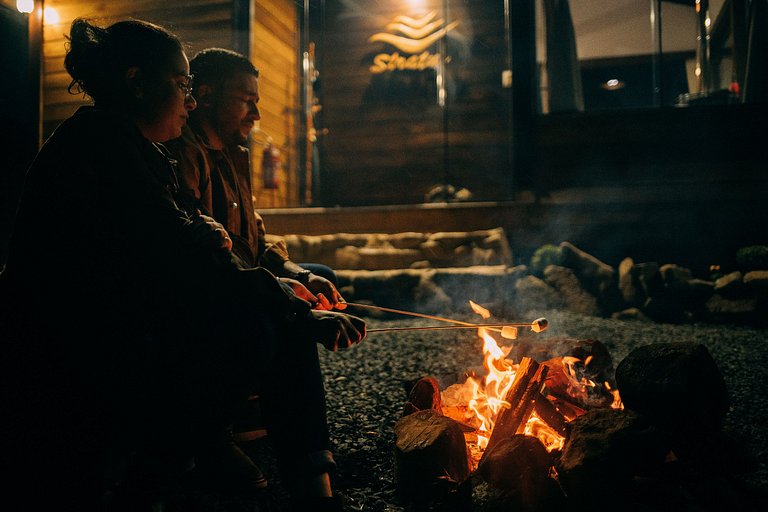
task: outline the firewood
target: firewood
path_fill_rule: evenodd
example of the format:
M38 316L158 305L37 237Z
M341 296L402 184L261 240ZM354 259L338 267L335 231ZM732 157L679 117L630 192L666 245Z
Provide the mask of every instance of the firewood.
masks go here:
M504 400L510 404L510 409L502 409L498 416L486 450L483 457L499 442L512 436L524 425L533 409L533 403L540 391L547 373L546 367L529 358L522 358L514 381Z
M565 436L567 428L567 421L564 416L560 413L552 402L545 396L539 394L536 398L534 405L534 409L537 415L562 436Z
M468 497L471 502L471 488L469 456L463 432L456 422L432 409L417 412L401 418L395 425L395 481L399 498L405 503L413 505L418 511L434 503L449 501L464 502Z
M507 502L504 510L546 511L553 510L561 510L565 505L565 497L557 482L548 476L553 462L553 457L537 438L521 434L517 434L508 439L505 439L498 443L478 468L478 472L489 485L503 492Z
M419 410L434 409L442 414L441 397L438 381L433 377L429 376L419 379L414 385L409 394L409 402Z

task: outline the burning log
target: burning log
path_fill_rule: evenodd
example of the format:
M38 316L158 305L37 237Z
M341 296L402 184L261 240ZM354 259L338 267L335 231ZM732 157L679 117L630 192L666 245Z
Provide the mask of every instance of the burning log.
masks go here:
M527 435L518 434L499 442L488 455L478 469L478 472L487 483L504 493L506 504L505 509L533 511L557 510L565 504L565 496L556 481L549 477L550 469L553 463L553 457L538 439Z
M488 452L492 450L501 440L510 438L522 428L533 410L535 397L539 396L548 369L531 358L523 358L518 368L515 379L504 399L511 407L507 409L501 409L481 462Z
M567 432L567 420L557 409L555 405L545 396L540 393L535 399L534 404L534 410L536 414L560 435L565 437Z
M463 433L457 422L431 409L417 412L401 418L395 425L394 430L396 436L395 451L395 481L399 498L417 510L432 509L436 503L449 504L452 510L469 510L471 506L471 484L468 451Z

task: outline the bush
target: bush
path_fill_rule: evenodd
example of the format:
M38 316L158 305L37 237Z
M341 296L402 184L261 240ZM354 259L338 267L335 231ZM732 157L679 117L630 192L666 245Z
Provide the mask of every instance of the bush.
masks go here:
M743 272L748 272L754 270L768 270L768 246L758 245L753 246L749 246L738 249L736 256L736 262L739 269Z
M530 273L542 278L544 269L549 265L561 265L562 259L562 252L560 247L550 244L545 244L537 249L532 255L530 265Z

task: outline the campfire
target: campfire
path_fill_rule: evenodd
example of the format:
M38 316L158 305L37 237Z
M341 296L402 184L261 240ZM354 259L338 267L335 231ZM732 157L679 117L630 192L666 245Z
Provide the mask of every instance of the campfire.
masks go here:
M498 482L510 477L510 464L518 466L513 471L525 472L533 449L540 463L539 474L543 474L542 488L554 483L551 451L558 454L565 444L569 423L593 408L624 409L613 379L613 364L607 349L598 341L540 337L540 333L546 329L547 321L542 318L526 324L491 323L491 312L470 300L471 309L482 318L476 333L483 342L482 368L467 369L464 380L440 389L437 378L425 376L413 385L401 421L397 424L396 472L404 498L424 492L422 488L409 490L410 484L434 462L446 472L445 481L468 482L470 475L479 471L487 482ZM498 447L514 439L515 446ZM503 460L497 460L502 452Z
M508 358L513 345L500 345L500 341L487 328L478 328L478 335L483 341L483 374L470 370L465 381L450 386L441 392L441 406L443 414L466 426L465 437L470 456L471 470L475 470L487 448L517 433L537 437L548 451L563 449L565 424L585 412L584 406L597 401L605 402L610 396L610 407L623 408L618 393L607 380L599 384L586 376L585 370L595 358L591 354L582 359L572 356L557 356L541 364L529 357L523 357L518 364ZM470 300L471 309L486 321L491 317L491 312ZM541 332L538 322L532 322L531 332ZM499 432L493 435L498 424Z
M499 510L544 511L574 508L581 510L614 510L630 503L654 503L666 511L671 501L693 503L695 511L707 499L690 495L689 488L708 489L714 474L720 485L729 484L732 475L755 471L755 463L721 428L729 406L728 393L721 373L704 344L665 342L635 347L615 368L608 350L599 340L582 340L539 334L548 324L542 319L526 324L531 327L514 333L489 321L490 311L471 302L472 309L483 318L477 333L482 341L483 367L466 371L461 378L446 383L446 377L425 376L413 382L402 416L395 424L395 480L399 499L411 510L449 511L472 510L473 486L483 484L484 497L501 500ZM743 501L743 492L735 487L726 487L727 503Z

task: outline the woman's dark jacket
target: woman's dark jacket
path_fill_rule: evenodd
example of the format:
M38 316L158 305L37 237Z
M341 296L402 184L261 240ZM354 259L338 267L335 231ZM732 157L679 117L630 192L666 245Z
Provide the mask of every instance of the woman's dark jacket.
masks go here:
M276 324L307 316L309 305L286 292L269 273L261 269L244 270L236 257L199 240L193 219L173 202L177 184L170 161L126 119L118 115L85 107L64 122L46 142L28 172L9 249L7 265L0 277L0 359L5 413L28 414L30 422L47 418L57 423L89 415L97 422L125 416L127 421L144 421L129 416L155 402L160 415L166 402L202 394L213 400L242 384L249 371L258 371L259 364L267 364L274 340L267 332Z

